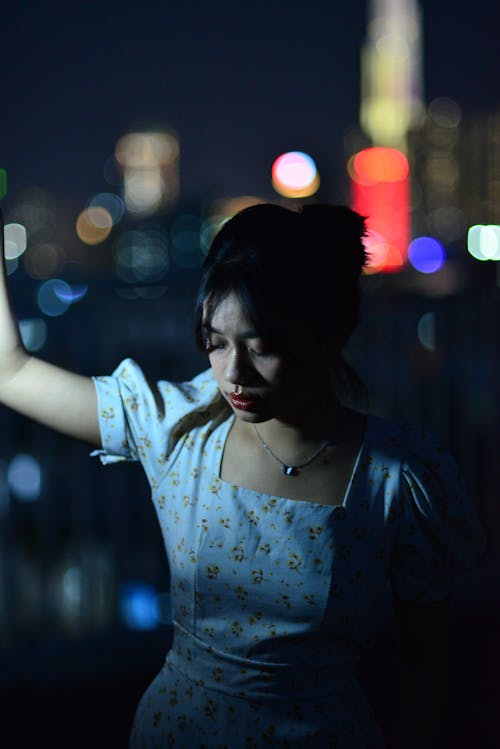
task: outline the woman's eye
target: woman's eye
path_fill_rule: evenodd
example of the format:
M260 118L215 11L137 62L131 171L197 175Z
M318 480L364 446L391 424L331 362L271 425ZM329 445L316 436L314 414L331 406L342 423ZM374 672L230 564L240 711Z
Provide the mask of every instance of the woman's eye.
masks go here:
M266 357L270 357L272 354L273 353L269 351L265 351L251 350L252 354L258 357L262 357L262 358Z
M219 350L223 348L223 344L219 343L214 343L210 341L206 341L206 348L208 352L209 353L210 353L215 350Z

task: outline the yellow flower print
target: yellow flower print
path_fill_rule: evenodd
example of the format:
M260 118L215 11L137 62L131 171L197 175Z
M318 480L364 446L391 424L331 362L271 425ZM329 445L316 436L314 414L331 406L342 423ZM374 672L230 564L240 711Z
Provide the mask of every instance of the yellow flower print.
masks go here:
M179 727L181 731L185 730L187 726L187 715L184 713L177 716L177 720L178 726ZM175 747L176 746L175 739L174 737L174 744L171 746Z
M288 563L287 565L289 569L296 570L294 571L299 571L299 569L302 564L302 559L299 555L294 552L292 552L289 556Z
M235 590L236 594L236 596L239 600L246 601L248 597L248 591L242 586L237 586Z
M315 597L314 594L304 594L303 597L306 602L311 605L315 605L316 603Z
M160 496L158 499L158 506L160 510L163 510L165 506L166 500L166 499L165 495L160 495Z
M253 615L249 616L248 619L249 624L255 624L259 622L262 618L263 614L259 611L253 613Z
M222 679L224 672L220 667L217 667L212 670L212 674L214 678L214 680L218 682L222 681Z
M220 571L220 569L218 565L212 564L214 565L207 565L205 568L207 572L207 575L209 579L216 579Z
M269 543L265 543L260 546L258 550L261 551L266 554L269 555L271 550L271 547Z
M113 407L109 407L109 408L101 410L101 417L104 419L110 420L115 418L115 412Z
M320 526L316 526L318 527L310 527L309 530L309 538L312 540L316 540L321 534L323 530L324 529Z
M241 625L238 621L233 621L231 625L231 629L232 633L236 636L238 636L244 631L242 626Z
M230 529L230 518L221 518L219 522L220 522L225 528Z
M250 510L248 514L248 519L253 525L257 526L260 520L260 517L256 514L254 510Z
M264 575L264 573L262 569L257 569L259 570L252 570L251 572L252 582L256 584L259 584L265 580Z
M161 712L155 712L153 718L153 725L155 728L158 727L159 723L161 722L162 714Z
M217 716L217 703L209 697L205 703L203 711L208 718L212 718L212 720L215 720Z
M238 562L243 562L246 558L242 547L240 546L235 546L231 548L232 559Z
M212 549L216 548L220 549L223 548L223 541L210 541L209 544L209 548Z

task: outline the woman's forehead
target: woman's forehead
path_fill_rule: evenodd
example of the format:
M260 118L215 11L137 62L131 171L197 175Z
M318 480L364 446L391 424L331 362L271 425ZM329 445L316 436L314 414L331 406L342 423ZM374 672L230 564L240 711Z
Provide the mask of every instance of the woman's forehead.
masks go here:
M234 292L230 292L212 305L208 299L203 303L203 322L205 327L209 327L213 330L221 330L226 327L232 327L236 324L245 326L255 332L255 326L248 311L238 297Z
M252 338L279 339L283 345L286 340L293 340L299 338L310 337L312 333L308 324L298 318L280 314L279 310L270 310L259 316L258 320L252 317L245 305L234 292L230 292L221 299L216 301L213 305L206 301L203 306L203 324L207 332L216 334L233 335L243 338Z

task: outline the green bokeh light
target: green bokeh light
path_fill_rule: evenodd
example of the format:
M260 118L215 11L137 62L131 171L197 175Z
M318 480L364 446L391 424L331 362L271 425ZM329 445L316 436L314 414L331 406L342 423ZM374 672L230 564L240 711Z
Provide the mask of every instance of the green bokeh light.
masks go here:
M7 173L5 169L0 169L0 200L4 198L6 196L7 192Z

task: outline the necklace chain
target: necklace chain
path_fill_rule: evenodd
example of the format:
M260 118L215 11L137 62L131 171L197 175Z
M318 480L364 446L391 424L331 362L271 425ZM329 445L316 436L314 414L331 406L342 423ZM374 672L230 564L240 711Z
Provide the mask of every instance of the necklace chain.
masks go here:
M314 461L328 446L332 445L332 440L329 438L325 439L320 447L308 460L301 464L295 465L289 465L282 461L273 451L268 444L264 441L254 423L255 431L263 447L271 456L275 460L281 465L284 475L294 477L300 474L300 470L304 468Z

